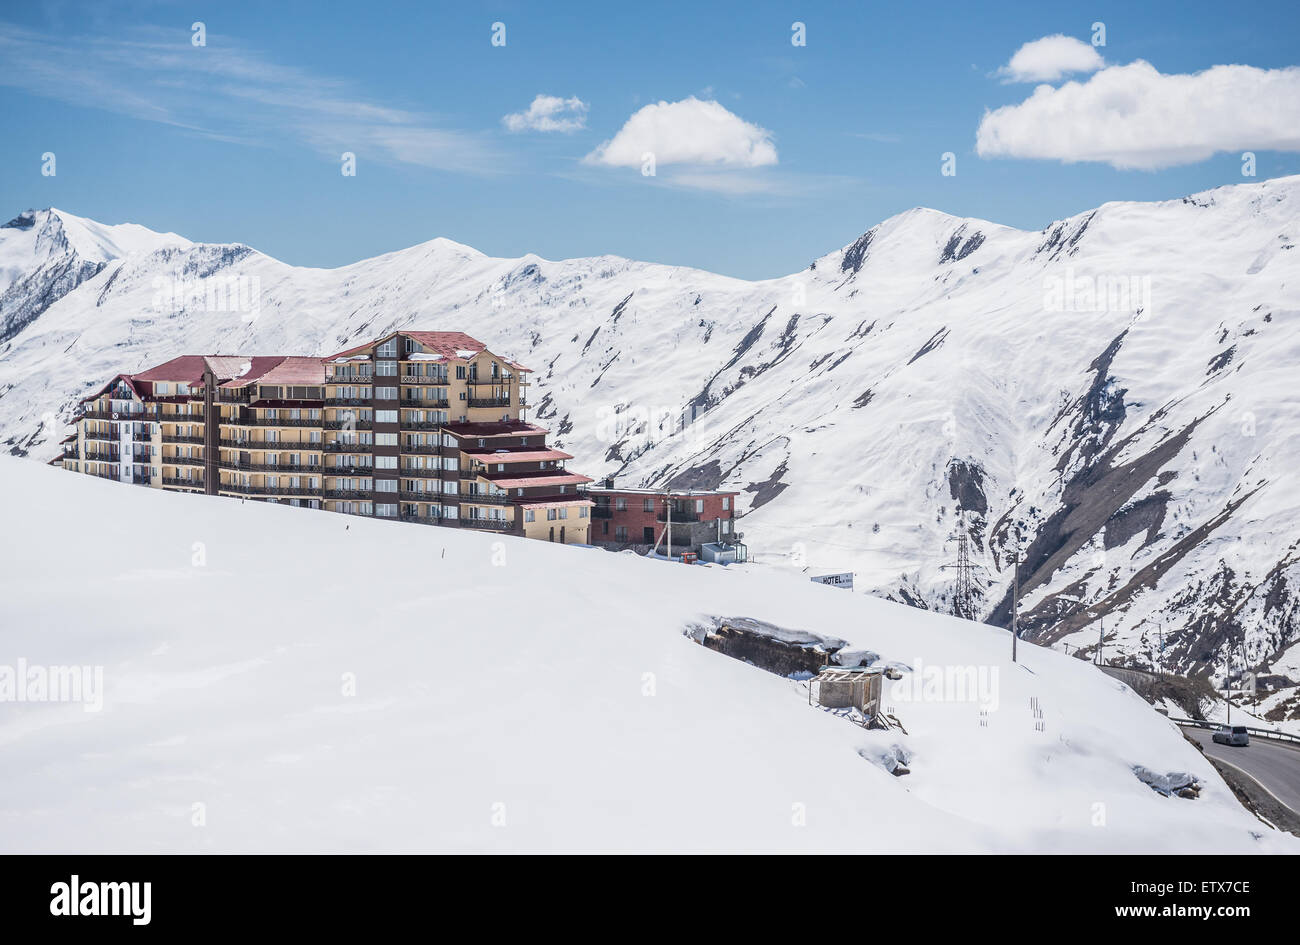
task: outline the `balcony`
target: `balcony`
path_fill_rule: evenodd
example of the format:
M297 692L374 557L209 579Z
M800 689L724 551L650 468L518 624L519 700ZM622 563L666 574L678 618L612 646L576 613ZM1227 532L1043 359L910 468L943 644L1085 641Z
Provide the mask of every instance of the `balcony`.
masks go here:
M111 411L101 410L86 410L74 416L74 422L82 420L112 420L119 419Z
M399 520L403 522L414 523L428 525L439 525L443 524L442 518L440 514L419 515L404 514L399 516Z
M443 478L443 470L435 468L403 468L399 470L400 476L407 478L430 479L439 479Z
M614 511L612 507L605 505L598 505L591 508L590 513L592 518L605 519L612 519Z
M84 434L86 440L111 441L115 441L119 439L120 435L113 431L89 431Z
M503 505L508 504L510 497L508 493L503 492L499 493L462 493L457 496L458 501L468 504L480 504Z
M314 453L322 451L324 444L312 441L235 441L221 440L220 445L224 448L253 452L261 452L268 451L285 453L302 452Z
M449 408L450 404L449 400L445 398L419 398L407 396L402 398L401 403L401 407L409 409L432 408L440 408L445 409Z
M322 473L325 468L319 465L299 464L243 464L231 463L222 461L220 465L222 469L238 472L265 472L289 475L297 475L308 474L317 475Z
M205 465L205 460L201 458L172 456L165 455L159 458L162 465L184 466L194 466L201 467Z
M419 502L442 503L444 497L442 493L431 491L413 491L403 490L398 493L400 501Z
M321 448L326 452L337 453L370 453L373 449L373 444L369 443L353 443L334 442L330 443L324 443Z
M230 492L240 495L279 495L319 497L321 490L317 488L308 488L248 486L226 482L222 482L218 488L223 492Z
M153 482L151 476L139 475L133 475L130 481L134 484L141 485L149 485Z
M371 500L373 497L373 490L349 489L325 489L320 493L324 498L331 499L350 499Z
M355 418L350 420L337 420L313 421L312 423L328 430L370 430L373 426L373 421L368 419Z
M485 408L506 407L510 406L511 401L509 397L502 397L480 398L470 397L468 400L468 406L472 408Z
M404 373L400 375L400 383L408 385L437 386L447 385L449 382L446 375L426 375Z
M466 527L489 530L500 531L506 531L512 528L513 521L497 519L477 518L463 518L460 523Z
M162 482L164 486L172 486L202 490L204 487L204 481L200 479L191 479L171 477L163 477Z
M320 471L323 475L332 477L343 476L360 476L371 477L374 472L374 467L369 465L339 464L335 465L326 465L322 467L315 467L315 471Z
M96 450L87 450L82 459L89 461L106 462L118 462L119 458L119 454L110 451ZM69 457L74 459L78 458L74 450Z
M480 468L478 469L462 469L458 470L459 479L464 480L475 480L482 476L486 473L486 469Z
M323 401L326 406L371 406L372 401L370 397L364 398L327 398Z
M187 436L163 434L161 438L163 443L174 443L203 445L205 442L205 437L201 436Z
M319 419L303 419L254 417L235 422L239 425L267 427L321 427L323 422Z
M693 511L678 510L674 508L671 513L671 523L675 525L680 524L693 523L702 521L701 513ZM660 511L657 515L656 521L665 524L669 521L669 517L666 511Z
M404 419L400 421L400 425L403 430L419 431L428 431L437 430L445 426L445 421L408 421Z
M433 444L435 445L422 444L424 445L405 445L400 448L400 452L404 454L421 455L436 455L441 454L443 449L441 445Z

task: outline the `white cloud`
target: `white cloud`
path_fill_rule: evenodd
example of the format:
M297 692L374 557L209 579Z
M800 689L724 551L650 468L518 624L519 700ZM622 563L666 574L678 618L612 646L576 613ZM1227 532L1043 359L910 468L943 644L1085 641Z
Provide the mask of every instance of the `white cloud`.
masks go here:
M1249 150L1300 151L1300 66L1269 70L1240 65L1219 65L1197 74L1162 74L1140 59L1128 65L1107 67L1084 82L1069 82L1059 88L1041 84L1026 101L985 113L977 133L977 152L983 157L1014 157L1059 160L1068 163L1087 161L1103 162L1122 169L1154 169L1202 161L1216 153Z
M576 97L564 98L539 93L526 111L508 114L502 118L503 125L512 132L532 131L551 132L555 131L567 133L584 128L589 105Z
M584 163L621 167L641 167L646 153L653 153L657 167L679 164L749 168L768 166L778 164L778 156L770 131L745 121L715 101L705 101L692 97L673 103L662 102L645 106L633 114L613 138L603 143L583 159Z
M1007 66L997 71L1008 82L1048 82L1055 81L1068 74L1094 72L1103 67L1104 62L1094 47L1075 38L1060 34L1056 34L1026 43L1013 55Z

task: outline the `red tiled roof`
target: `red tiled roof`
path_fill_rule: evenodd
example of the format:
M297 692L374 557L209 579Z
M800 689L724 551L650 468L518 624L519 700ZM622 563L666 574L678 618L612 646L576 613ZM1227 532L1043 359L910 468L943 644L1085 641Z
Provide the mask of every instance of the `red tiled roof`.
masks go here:
M415 331L401 330L331 355L326 360L348 357L367 350L396 335L411 338L427 349L450 360L468 360L486 349L486 344L462 332L448 331ZM531 369L508 359L500 358L503 362L517 371L532 373ZM461 351L470 352L468 357L460 356Z
M531 487L541 485L573 485L592 482L591 478L580 474L563 471L540 471L532 473L511 473L483 474L484 478L501 488Z
M555 449L545 449L539 450L527 448L523 448L512 450L493 450L488 447L463 451L466 455L485 463L505 463L534 462L552 460L568 460L574 458L571 454Z
M133 380L150 382L161 381L172 381L195 384L200 383L205 371L210 368L218 380L225 380L238 376L244 364L253 359L236 355L186 355L174 358L162 364L130 376Z
M286 359L285 356L255 356L245 360L246 370L242 364L239 371L231 378L220 386L227 388L235 388L242 387L257 380Z
M500 421L496 422L454 423L444 424L443 428L448 432L459 437L488 438L492 437L543 434L548 433L547 429L522 421Z
M325 374L324 361L317 358L288 356L281 359L258 379L259 383L267 384L301 386L308 385L313 386L325 384Z
M471 351L476 354L486 348L483 343L462 332L397 331L329 356L326 360L350 356L369 349L382 342L396 335L409 337L447 358L465 360L456 354L461 350Z

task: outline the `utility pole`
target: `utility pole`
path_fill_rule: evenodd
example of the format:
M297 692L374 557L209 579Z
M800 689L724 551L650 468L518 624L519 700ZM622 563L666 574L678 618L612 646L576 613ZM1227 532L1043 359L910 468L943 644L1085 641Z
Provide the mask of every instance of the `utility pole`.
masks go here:
M1103 650L1104 646L1104 613L1098 611L1099 623L1099 637L1097 661L1097 666L1104 666Z
M1011 622L1012 642L1012 660L1014 664L1017 660L1018 622L1018 576L1020 560L1020 534L1017 526L1016 533L1016 543L1013 570L1013 593Z

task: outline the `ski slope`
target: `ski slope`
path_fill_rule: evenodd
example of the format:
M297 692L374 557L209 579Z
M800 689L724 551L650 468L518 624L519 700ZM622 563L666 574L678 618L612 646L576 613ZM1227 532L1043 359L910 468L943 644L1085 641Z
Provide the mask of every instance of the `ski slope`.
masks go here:
M1026 643L1012 666L1006 631L809 583L803 575L675 565L588 549L125 486L6 457L0 461L0 503L8 537L0 557L0 665L102 666L102 709L48 702L0 703L0 852L712 851L1297 853L1300 841L1268 829L1246 812L1195 748L1145 702L1087 664ZM934 667L975 667L991 682L979 701L907 688L886 695L907 731L868 731L809 705L805 686L703 648L686 636L688 626L714 615L745 615L849 643L905 670L900 687ZM1204 784L1198 799L1161 796L1137 778L1138 765L1158 774L1189 772ZM896 778L880 762L886 755L905 756L912 773Z

